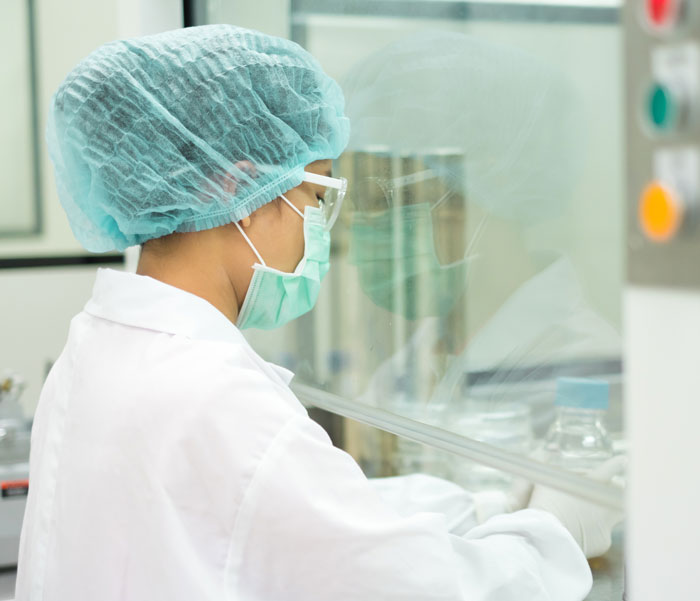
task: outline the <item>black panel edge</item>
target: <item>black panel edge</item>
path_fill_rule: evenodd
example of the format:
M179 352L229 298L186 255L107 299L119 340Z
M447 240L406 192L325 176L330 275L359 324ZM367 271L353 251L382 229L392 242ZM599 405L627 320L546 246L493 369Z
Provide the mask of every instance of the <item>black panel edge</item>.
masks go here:
M183 27L190 27L196 25L195 18L195 6L196 0L183 0L182 7L183 5Z
M42 168L40 156L42 149L42 145L40 129L40 120L38 70L38 60L35 0L29 0L27 4L27 12L29 31L30 90L32 101L31 123L34 146L33 159L35 220L33 232L37 234L42 232L44 227L44 221L41 184L42 180Z
M78 256L27 257L11 258L0 258L0 269L19 269L74 266L98 265L111 265L118 264L123 265L125 261L124 255L112 255L102 256L80 255Z
M207 18L207 4L206 0L183 0L183 26L188 27L204 25L208 23Z

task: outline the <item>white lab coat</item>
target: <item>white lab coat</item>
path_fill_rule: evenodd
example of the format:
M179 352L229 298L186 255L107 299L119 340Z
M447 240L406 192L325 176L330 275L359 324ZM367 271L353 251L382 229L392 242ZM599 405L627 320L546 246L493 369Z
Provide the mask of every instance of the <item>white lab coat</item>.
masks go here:
M29 496L21 540L16 601L286 601L402 600L581 601L591 587L591 574L584 557L567 531L549 514L532 509L495 517L477 526L472 496L452 484L422 476L370 483L350 456L333 446L323 430L311 420L288 386L292 373L261 360L234 325L205 300L147 277L100 269L91 301L71 323L68 340L43 389L33 427Z

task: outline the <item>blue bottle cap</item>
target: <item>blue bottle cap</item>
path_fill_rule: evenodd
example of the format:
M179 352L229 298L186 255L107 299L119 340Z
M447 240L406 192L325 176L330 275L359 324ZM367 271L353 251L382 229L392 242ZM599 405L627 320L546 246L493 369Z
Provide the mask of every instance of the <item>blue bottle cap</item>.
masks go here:
M609 403L609 383L605 381L582 378L557 378L557 385L555 406L594 410L604 410L608 409Z

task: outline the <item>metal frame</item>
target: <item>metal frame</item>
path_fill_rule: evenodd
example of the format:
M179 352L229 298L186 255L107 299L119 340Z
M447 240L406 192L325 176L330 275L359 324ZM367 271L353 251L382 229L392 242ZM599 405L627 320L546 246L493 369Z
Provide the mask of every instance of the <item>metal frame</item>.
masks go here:
M510 1L468 0L291 0L291 7L294 23L311 15L387 17L413 19L422 18L453 20L564 23L619 24L622 0L606 0L594 2L579 1L575 4L559 2L530 0L526 2Z
M43 219L41 185L41 163L39 153L40 146L38 96L37 69L35 17L35 0L26 0L28 31L28 51L30 71L29 87L31 102L31 126L34 151L32 154L33 158L34 190L34 221L33 226L27 229L0 229L0 238L8 238L25 237L40 234L43 229Z
M307 19L312 16L341 17L378 17L404 19L420 19L495 22L518 22L598 25L603 26L615 26L621 23L621 13L624 0L577 0L576 5L555 0L395 0L290 0L291 20L290 38L305 48L307 44ZM190 0L198 4L203 0Z
M690 119L688 126L676 132L655 132L647 124L642 109L643 96L652 80L651 52L661 47L676 47L691 42L697 45L700 38L700 7L692 1L688 6L691 10L685 27L668 35L654 33L650 34L644 27L639 9L632 5L626 14L625 35L627 95L626 127L627 169L627 277L630 284L645 286L660 286L691 290L700 287L700 228L695 198L690 218L675 238L665 243L652 242L641 231L637 216L638 201L644 187L654 179L653 168L654 154L660 150L700 149L700 124L696 118Z

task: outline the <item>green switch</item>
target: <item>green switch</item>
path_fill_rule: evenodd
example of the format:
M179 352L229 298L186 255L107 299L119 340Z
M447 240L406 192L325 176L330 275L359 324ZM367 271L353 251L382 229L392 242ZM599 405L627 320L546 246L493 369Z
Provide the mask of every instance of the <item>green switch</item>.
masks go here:
M677 103L671 91L665 86L661 84L654 84L649 92L648 105L649 113L652 124L659 129L666 130L673 128L676 124L678 113L678 108Z

